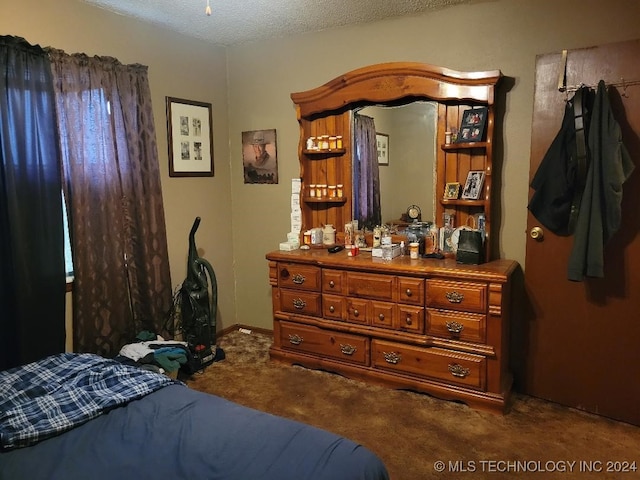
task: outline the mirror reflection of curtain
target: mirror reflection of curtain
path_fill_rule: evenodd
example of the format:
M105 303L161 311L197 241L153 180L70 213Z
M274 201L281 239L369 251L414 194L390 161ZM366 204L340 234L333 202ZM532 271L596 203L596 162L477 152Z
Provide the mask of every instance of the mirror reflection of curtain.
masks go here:
M165 225L154 121L146 66L124 65L110 57L89 57L83 54L70 55L58 50L50 49L60 129L66 195L70 203L71 231L74 266L73 319L75 351L114 356L143 329L167 335L162 329L172 298Z
M380 191L380 181L377 151L375 123L373 118L355 113L354 118L354 149L353 174L354 218L358 220L360 228L365 227L369 229L381 224Z
M60 165L55 118L54 94L49 59L41 47L30 45L21 38L0 35L0 370L37 360L45 356L65 351L65 293L66 287Z

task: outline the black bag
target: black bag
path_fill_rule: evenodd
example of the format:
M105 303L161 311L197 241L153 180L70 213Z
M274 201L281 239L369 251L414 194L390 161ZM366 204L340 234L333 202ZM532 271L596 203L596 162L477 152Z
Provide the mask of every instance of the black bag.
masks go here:
M484 240L482 231L470 228L463 228L459 231L458 246L457 244L456 259L457 263L477 265L483 263L484 259Z

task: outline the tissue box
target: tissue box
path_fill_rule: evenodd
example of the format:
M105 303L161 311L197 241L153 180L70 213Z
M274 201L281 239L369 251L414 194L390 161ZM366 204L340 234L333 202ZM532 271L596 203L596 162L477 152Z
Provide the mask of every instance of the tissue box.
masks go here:
M402 253L400 244L392 244L391 247L391 258L394 258L401 255ZM372 257L376 257L381 258L383 257L383 248L381 247L374 247L376 248L372 248Z
M279 245L279 250L284 251L290 251L297 250L299 247L299 242L281 242Z

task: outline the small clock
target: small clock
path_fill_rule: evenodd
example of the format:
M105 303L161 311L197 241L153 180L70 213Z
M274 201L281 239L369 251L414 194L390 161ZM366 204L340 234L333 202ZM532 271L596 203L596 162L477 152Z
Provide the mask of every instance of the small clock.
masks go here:
M421 210L419 206L415 205L410 205L407 209L407 217L408 217L410 221L420 221L421 219Z

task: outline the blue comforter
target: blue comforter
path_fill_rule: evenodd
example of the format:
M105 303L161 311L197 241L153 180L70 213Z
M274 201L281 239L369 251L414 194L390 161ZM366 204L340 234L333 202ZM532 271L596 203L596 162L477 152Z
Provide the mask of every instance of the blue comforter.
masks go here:
M381 460L365 447L338 435L301 423L254 410L215 396L191 390L183 385L168 385L144 396L114 408L64 433L48 438L30 446L0 452L0 480L30 479L65 480L85 479L102 480L184 479L193 480L388 480L388 474Z

